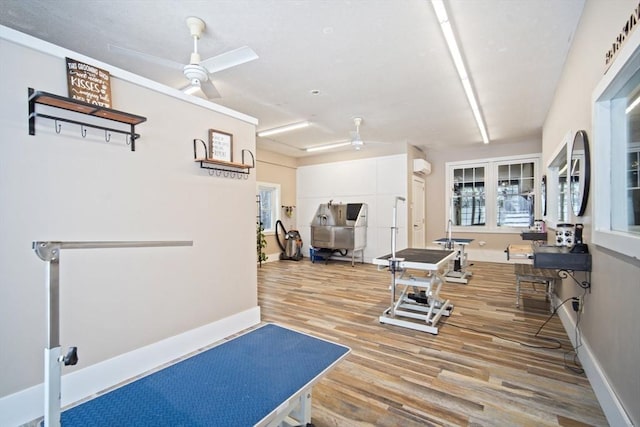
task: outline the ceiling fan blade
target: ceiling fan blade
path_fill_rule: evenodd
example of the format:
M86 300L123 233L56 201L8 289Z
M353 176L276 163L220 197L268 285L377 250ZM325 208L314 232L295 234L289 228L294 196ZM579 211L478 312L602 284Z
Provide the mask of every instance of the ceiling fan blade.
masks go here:
M209 73L214 73L254 60L258 58L258 55L250 48L246 46L206 59L199 64L207 69Z
M204 99L208 99L206 94L204 92L201 87L197 86L190 85L180 88L180 91L184 92L185 94L197 97Z
M208 81L202 83L198 86L196 85L190 84L184 87L180 88L181 91L187 94L208 100L222 97L215 87L212 82Z
M208 99L212 99L221 98L221 94L219 93L217 89L211 81L210 80L208 81L203 83L201 86L202 91L205 93Z
M117 54L138 58L146 61L152 63L169 68L177 69L182 70L184 67L184 65L174 61L158 57L126 48L109 44L108 46L108 50Z

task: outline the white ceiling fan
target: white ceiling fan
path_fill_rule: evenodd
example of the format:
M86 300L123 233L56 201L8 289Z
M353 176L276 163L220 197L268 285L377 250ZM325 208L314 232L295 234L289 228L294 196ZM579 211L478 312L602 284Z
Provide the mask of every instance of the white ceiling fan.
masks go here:
M322 151L341 147L350 146L356 150L361 150L364 146L364 142L361 137L360 132L360 127L362 123L363 119L359 117L353 119L356 127L355 131L350 132L351 135L350 140L346 141L316 146L305 148L304 151L309 152Z
M185 78L189 81L188 85L181 89L186 93L206 99L221 97L208 75L257 59L259 57L251 48L244 46L207 59L202 60L198 51L198 41L207 26L202 19L195 17L189 17L185 20L193 41L193 51L190 56L189 64L184 64L125 48L112 45L108 46L109 50L118 53L135 57L167 67L182 70Z

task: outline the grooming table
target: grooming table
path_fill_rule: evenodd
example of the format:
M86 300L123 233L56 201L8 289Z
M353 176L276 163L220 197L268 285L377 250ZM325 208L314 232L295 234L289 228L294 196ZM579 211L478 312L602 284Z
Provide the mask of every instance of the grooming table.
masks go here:
M349 348L272 324L267 324L142 378L62 412L62 426L217 426L281 426L304 425L311 422L311 390L313 385L330 369L350 352Z
M390 324L434 334L438 334L437 324L441 316L449 316L453 306L449 301L440 298L439 292L443 282L439 272L446 264L456 256L455 251L449 251L411 248L402 250L396 253L394 258L391 254L376 258L371 261L381 269L387 267L392 274L391 293L391 305L379 318L380 323ZM416 277L409 273L409 269L426 272L426 277ZM400 293L396 299L396 287L400 288ZM404 317L413 320L404 320L399 317ZM413 289L413 293L408 292Z
M468 284L468 279L473 273L466 271L467 263L467 255L464 248L471 243L475 239L453 238L441 238L432 242L440 245L447 250L453 250L458 247L455 259L449 262L449 268L443 275L446 281L450 282Z

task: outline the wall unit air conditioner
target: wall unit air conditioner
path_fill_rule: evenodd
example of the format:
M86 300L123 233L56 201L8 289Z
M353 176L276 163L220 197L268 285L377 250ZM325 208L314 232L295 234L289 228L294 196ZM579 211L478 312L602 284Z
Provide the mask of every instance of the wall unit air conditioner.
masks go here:
M427 161L423 159L414 159L413 162L413 172L416 173L425 175L429 175L431 172L431 164Z

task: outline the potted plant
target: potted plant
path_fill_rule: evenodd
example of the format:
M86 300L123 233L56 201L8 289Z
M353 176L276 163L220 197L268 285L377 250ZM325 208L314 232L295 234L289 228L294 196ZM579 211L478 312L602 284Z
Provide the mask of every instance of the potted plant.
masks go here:
M264 233L264 229L262 224L260 221L257 226L257 253L258 261L261 268L262 262L266 261L269 257L265 254L264 249L267 244Z

